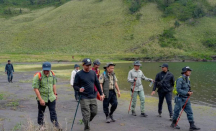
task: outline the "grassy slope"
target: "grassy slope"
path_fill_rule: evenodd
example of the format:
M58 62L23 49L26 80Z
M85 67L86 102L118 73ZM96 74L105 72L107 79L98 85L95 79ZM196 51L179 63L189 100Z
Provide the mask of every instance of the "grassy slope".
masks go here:
M195 52L209 52L212 54L209 50L203 47L199 39L203 37L201 31L210 29L215 32L214 30L216 19L214 18L202 18L199 24L192 26L183 25L177 29L176 37L178 38L180 42L186 45L183 50L166 48L162 48L157 44L157 40L151 41L149 43L149 38L153 36L157 36L163 32L163 30L173 26L174 20L171 18L162 18L162 12L159 11L156 4L149 3L142 8L140 12L142 16L140 20L136 20L135 15L128 15L128 8L121 0L105 0L102 2L96 2L96 0L81 1L75 0L67 3L57 8L52 7L31 11L31 13L21 15L7 19L0 18L0 44L1 48L0 53L5 55L0 56L0 61L16 58L22 61L59 60L71 60L71 55L77 55L81 58L87 55L108 54L112 54L114 58L133 56L137 53L141 56L148 56L152 57L176 55L190 55ZM49 54L48 56L44 55L42 59L40 55L30 55L29 59L27 55L23 55L20 59L17 54ZM131 52L130 49L136 47L135 51ZM210 23L213 27L208 27ZM107 57L107 59L113 59L108 57ZM5 54L11 54L8 56Z

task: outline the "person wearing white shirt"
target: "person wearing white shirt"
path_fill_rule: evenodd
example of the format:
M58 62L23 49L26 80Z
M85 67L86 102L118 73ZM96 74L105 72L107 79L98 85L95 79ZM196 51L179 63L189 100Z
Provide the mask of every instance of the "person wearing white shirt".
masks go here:
M74 67L74 69L71 74L71 78L70 83L73 88L73 86L76 73L80 71L79 68L80 66L77 64L75 64ZM74 90L74 93L76 101L78 101L79 98L78 93L78 92Z

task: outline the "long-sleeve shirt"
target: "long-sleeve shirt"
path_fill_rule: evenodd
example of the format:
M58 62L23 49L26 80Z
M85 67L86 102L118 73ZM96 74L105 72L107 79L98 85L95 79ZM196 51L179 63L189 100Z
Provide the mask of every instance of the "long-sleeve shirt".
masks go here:
M71 73L71 77L70 84L73 86L74 81L76 73L80 71L81 70L78 70L74 69Z
M176 84L176 88L179 96L180 95L182 97L188 97L188 93L190 90L190 84L189 77L188 77L184 75L182 77L177 79Z
M142 81L140 80L152 81L152 79L151 78L147 78L143 73L141 70L137 70L133 69L129 71L128 76L128 82L132 83L131 84L131 89L133 89L134 83L134 79L137 77L136 83L134 91L142 91L143 89Z
M158 92L171 92L173 89L175 80L174 75L170 72L162 72L164 71L161 72L156 75L155 82L153 89L154 92L158 86ZM160 88L158 84L158 83L162 81L161 86ZM164 80L163 81L164 76L165 78ZM166 78L165 76L167 74Z
M84 92L79 92L83 100L84 99L91 99L96 98L97 94L97 93L94 89L94 85L96 86L97 90L100 94L101 96L102 94L102 93L98 78L97 77L95 72L91 70L88 72L84 72L86 71L82 70L77 73L76 73L73 87L74 87L75 90L78 91L80 90L80 88L84 87Z
M12 64L6 64L5 68L5 72L14 72L14 69Z

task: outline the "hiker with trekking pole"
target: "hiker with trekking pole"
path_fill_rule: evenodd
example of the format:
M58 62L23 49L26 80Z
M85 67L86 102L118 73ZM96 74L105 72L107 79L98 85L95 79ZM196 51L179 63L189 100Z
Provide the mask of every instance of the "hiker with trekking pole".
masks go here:
M76 91L79 91L80 99L78 103L80 102L83 119L82 120L84 124L84 131L90 131L90 123L97 114L97 108L98 108L96 99L97 93L94 89L94 85L96 86L97 90L100 94L100 98L103 102L104 97L103 93L102 93L98 78L97 77L95 71L91 70L92 61L88 58L87 58L82 61L83 70L80 71L76 74L74 84L73 86ZM77 107L78 109L78 106Z
M147 117L147 113L146 115L144 106L145 102L145 97L143 87L141 80L145 80L150 82L154 82L153 79L145 77L145 76L141 70L140 69L141 63L139 61L135 61L133 65L134 65L134 68L133 69L129 71L128 76L128 82L132 83L131 84L131 100L128 111L128 114L131 108L132 114L134 116L136 116L135 108L136 106L137 96L138 94L140 98L140 102L141 116L143 117ZM132 105L131 103L132 101Z
M162 117L162 109L164 98L166 98L166 100L168 108L170 120L172 121L173 114L172 105L172 93L175 80L173 75L170 71L169 73L168 64L164 63L164 64L160 66L162 70L161 72L156 75L155 82L152 93L150 94L152 95L156 94L155 93L156 88L158 88L157 92L158 92L159 99L158 108L158 113L159 113L158 117Z
M183 111L185 111L187 115L188 120L190 124L190 126L189 130L192 131L196 130L200 130L200 128L199 128L194 125L194 121L192 107L191 108L190 96L194 93L191 90L190 83L190 79L189 77L191 74L192 69L188 66L183 68L182 69L182 76L181 76L176 80L175 85L173 91L174 94L176 94L175 100L175 104L174 111L173 120L171 126L172 128L176 129L180 129L180 126L179 128L178 123L182 114ZM179 114L180 112L180 116Z
M103 110L105 114L106 118L106 123L114 122L116 121L113 116L114 111L116 110L118 105L117 96L120 97L120 90L118 85L117 82L118 81L114 72L114 70L115 64L111 63L106 63L108 64L104 67L106 68L105 72L101 74L99 80L102 91L104 92L105 98L103 102ZM109 104L111 104L111 108L109 110ZM117 93L116 92L117 90Z
M40 129L38 130L46 130L45 124L44 121L44 115L46 107L46 105L49 109L50 113L50 117L51 121L54 125L58 131L62 131L62 129L61 129L57 119L56 107L57 95L56 86L57 80L53 71L51 71L51 63L47 62L44 62L42 66L42 71L40 72L38 72L34 75L33 82L32 86L35 92L38 106L38 123L40 127L39 127Z

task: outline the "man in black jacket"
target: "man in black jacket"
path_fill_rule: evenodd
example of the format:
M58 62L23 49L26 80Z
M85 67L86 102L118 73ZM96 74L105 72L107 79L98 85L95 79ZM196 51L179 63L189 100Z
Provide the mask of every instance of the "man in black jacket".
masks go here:
M97 113L97 101L96 99L97 93L94 89L94 84L100 94L100 98L102 101L104 97L102 93L98 78L97 77L95 71L91 70L91 65L92 63L90 59L87 58L82 61L83 63L83 70L80 71L76 73L73 87L77 92L78 90L81 98L80 102L82 115L83 117L83 121L85 128L84 126L84 131L89 131L90 129L90 127L89 122L93 120Z
M152 95L156 94L155 93L156 88L158 88L158 94L159 98L158 111L159 115L157 116L161 117L162 111L162 107L164 99L165 97L167 103L170 116L170 120L172 120L173 113L172 106L172 92L175 80L173 74L169 72L168 68L168 64L162 64L164 65L160 66L162 68L162 72L161 72L156 75L155 82L152 93L150 94Z

